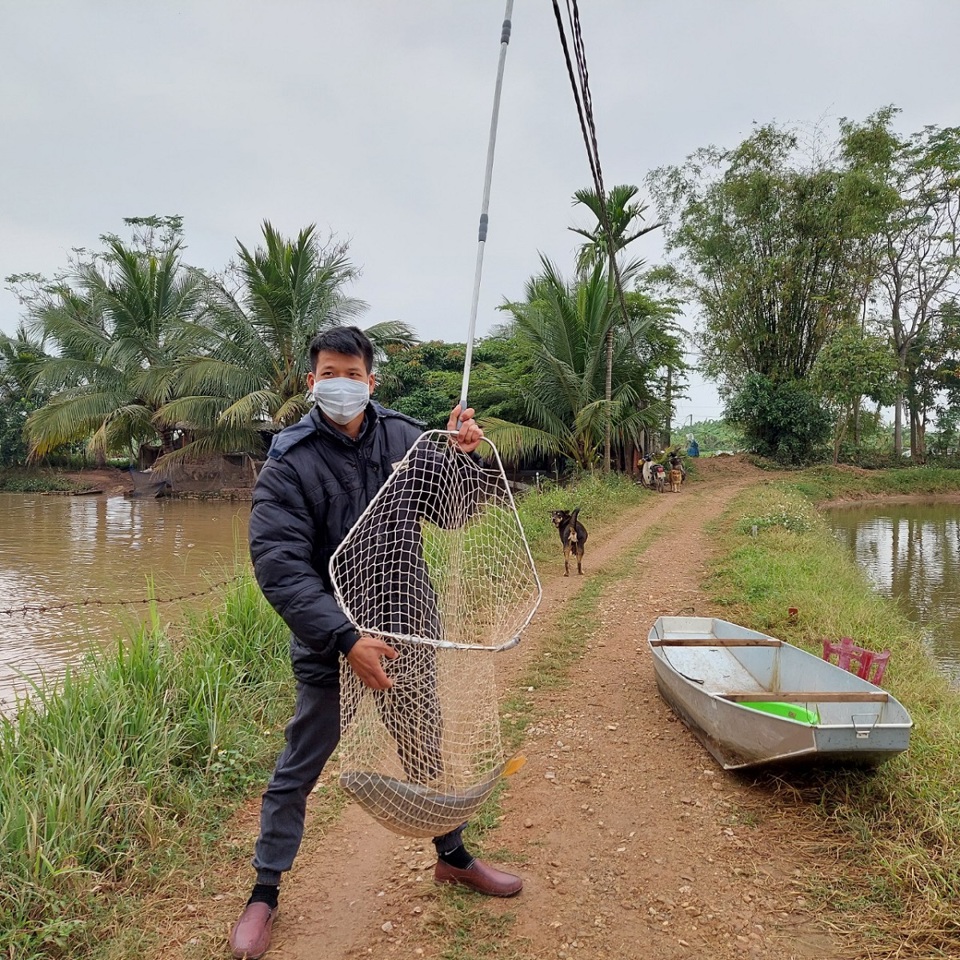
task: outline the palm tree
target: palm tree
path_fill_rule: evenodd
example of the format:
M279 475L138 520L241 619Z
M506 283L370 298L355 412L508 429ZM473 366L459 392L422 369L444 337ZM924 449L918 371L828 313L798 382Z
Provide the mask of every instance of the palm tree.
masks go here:
M154 426L153 416L173 395L177 361L196 346L199 330L194 321L200 304L199 275L182 264L178 240L161 250L135 249L115 237L108 239L105 255L77 266L71 276L46 289L28 312L30 329L55 347L56 353L37 364L34 388L53 392L50 401L30 416L26 426L33 458L41 457L67 442L84 442L100 461L111 452L129 452L132 445L159 438L164 449L172 449L172 433Z
M617 185L608 192L605 204L601 204L599 196L594 189L581 189L574 194L574 205L585 205L596 217L597 222L593 229L570 227L571 231L585 238L587 242L581 246L577 259L578 272L590 271L597 263L609 261L609 245L604 222L604 212L610 227L610 238L613 242L614 251L618 252L640 237L664 225L660 222L636 230L638 223L643 220L647 205L633 201L639 191L638 187L631 185Z
M264 433L273 432L298 420L308 409L306 378L309 368L307 349L312 338L323 329L354 320L367 306L361 301L347 296L342 290L358 273L348 258L346 244L320 244L312 224L300 231L295 241L283 237L268 221L262 225L263 245L252 251L239 242L239 290L231 291L224 280L209 278L204 291L209 307L203 320L207 333L203 351L179 363L176 395L158 411L155 421L188 430L194 439L162 462L167 463L233 451L261 451ZM416 340L409 326L399 321L386 321L365 330L380 351L392 344L409 345Z
M486 433L509 460L543 454L569 457L579 469L592 469L598 461L607 423L618 443L637 442L650 414L641 410L643 368L637 356L635 336L639 330L614 326L614 304L610 299L603 264L597 264L588 275L568 284L550 261L542 256L543 273L527 283L525 302L505 305L513 317L512 334L526 341L534 355L530 383L518 385L524 401L528 423L520 424L489 417L482 421ZM604 398L604 370L602 345L609 339L612 343L614 383L609 401Z
M10 336L0 333L0 397L28 397L33 393L31 386L35 378L38 364L48 358L43 341L31 339L22 320L14 336Z
M574 194L574 205L581 204L589 208L598 221L592 230L574 227L568 228L586 238L587 242L581 246L577 261L578 270L581 274L606 260L608 264L608 293L612 302L619 286L622 291L622 273L616 261L616 254L635 240L663 225L659 223L639 229L634 229L637 222L642 220L646 205L633 201L639 189L632 185L619 185L612 188L603 199L596 190L582 189ZM613 326L612 324L605 345L606 364L605 399L609 402L612 397ZM611 424L609 419L605 429L604 472L609 471L611 452ZM637 268L642 264L638 261L632 268ZM621 303L621 312L625 314L625 308ZM622 319L626 323L626 315Z
M44 395L32 389L36 366L45 356L44 344L40 341L31 340L22 321L13 337L0 333L0 468L13 464L22 465L27 461L29 452L24 429L26 417L45 401Z

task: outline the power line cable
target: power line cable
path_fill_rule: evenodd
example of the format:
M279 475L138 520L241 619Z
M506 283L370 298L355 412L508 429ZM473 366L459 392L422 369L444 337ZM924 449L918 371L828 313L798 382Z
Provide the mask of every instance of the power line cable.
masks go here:
M558 0L553 0L553 7L568 74L570 80L595 189L598 196L598 217L606 237L614 284L624 320L628 318L628 313L618 264L616 260L613 236L606 203L606 195L599 155L587 64L577 0L566 0L567 15L576 64L576 73L572 64L566 29Z

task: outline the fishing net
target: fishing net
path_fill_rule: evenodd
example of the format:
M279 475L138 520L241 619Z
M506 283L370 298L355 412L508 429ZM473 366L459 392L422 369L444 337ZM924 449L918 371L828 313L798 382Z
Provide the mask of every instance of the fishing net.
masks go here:
M540 584L499 457L491 443L484 459L466 455L450 443L448 431L423 433L399 464L331 558L330 569L337 600L361 633L382 637L399 655L383 664L394 685L387 691L372 691L364 685L345 662L341 672L340 785L382 824L403 835L429 837L449 832L469 818L495 788L497 780L517 767L503 757L492 652L513 647L535 612L541 596Z

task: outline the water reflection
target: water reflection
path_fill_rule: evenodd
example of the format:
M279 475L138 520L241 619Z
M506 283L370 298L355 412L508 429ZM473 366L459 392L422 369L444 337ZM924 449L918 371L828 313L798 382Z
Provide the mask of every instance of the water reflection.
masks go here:
M848 546L876 589L884 595L898 600L909 617L923 627L932 653L944 671L960 682L960 503L937 500L906 504L884 503L829 510L826 516L837 537Z
M74 497L0 493L0 698L9 702L14 690L25 686L22 676L60 675L64 664L76 660L93 645L111 640L147 615L144 600L152 586L155 597L164 598L202 590L233 573L238 558L245 563L248 503L187 500L134 500L121 497ZM162 622L176 624L183 614L184 602L158 605ZM121 606L97 606L97 601L133 601Z

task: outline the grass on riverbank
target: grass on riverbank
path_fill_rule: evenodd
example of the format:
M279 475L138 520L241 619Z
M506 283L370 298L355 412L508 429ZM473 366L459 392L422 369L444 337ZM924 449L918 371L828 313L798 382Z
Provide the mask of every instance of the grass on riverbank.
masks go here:
M220 609L197 620L187 638L172 644L155 624L70 672L59 684L37 688L13 719L0 721L0 955L19 959L93 956L134 907L137 893L151 887L195 851L199 838L216 830L223 804L242 799L252 780L260 780L268 752L275 750L275 728L286 719L289 699L276 696L288 679L285 630L248 579L233 586Z
M11 469L0 469L0 492L21 493L72 492L79 489L77 485L62 477L45 472Z
M280 745L280 731L292 706L286 630L248 577L239 577L218 607L195 619L175 642L155 624L95 657L58 684L36 690L14 719L0 719L0 956L25 960L130 955L150 934L141 931L141 903L162 891L169 897L221 835L223 825L237 804L262 787ZM599 529L601 516L615 516L623 505L638 502L644 493L625 478L586 477L575 489L548 487L517 504L536 559L556 562L558 547L549 511L580 506L582 516Z
M822 638L849 635L866 648L893 651L883 683L910 711L915 724L909 751L871 773L849 772L815 775L793 790L806 803L815 805L825 841L843 862L843 882L827 888L819 877L808 878L834 925L870 957L954 957L960 955L960 928L955 911L960 892L960 787L956 771L960 762L960 694L950 689L925 652L918 628L904 619L894 604L876 595L809 502L834 496L954 490L960 487L956 475L937 476L938 470L902 484L904 471L862 478L832 470L811 470L784 483L753 489L741 497L714 532L723 547L709 582L717 600L729 606L729 619L770 633L820 655ZM788 615L791 606L800 610L795 624Z
M846 498L854 499L877 497L931 495L960 492L960 470L931 466L907 467L895 470L869 471L844 467L822 466L808 469L791 476L790 480L779 485L785 489L793 489L815 502Z

